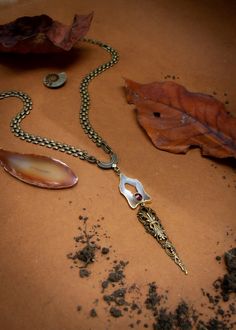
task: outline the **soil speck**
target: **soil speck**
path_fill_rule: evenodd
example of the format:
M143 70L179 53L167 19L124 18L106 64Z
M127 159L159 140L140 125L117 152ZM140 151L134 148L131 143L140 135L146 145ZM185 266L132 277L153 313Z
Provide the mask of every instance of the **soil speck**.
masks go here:
M80 268L79 274L81 278L88 277L89 277L90 273L87 269L82 268L81 270Z
M90 314L90 316L94 318L95 317L97 317L97 313L95 309L93 309L95 308L91 309Z
M110 313L113 317L117 318L122 316L122 314L121 310L115 307L111 307L110 309Z
M105 247L103 247L101 251L102 255L103 253L104 255L109 253L110 252L109 248Z

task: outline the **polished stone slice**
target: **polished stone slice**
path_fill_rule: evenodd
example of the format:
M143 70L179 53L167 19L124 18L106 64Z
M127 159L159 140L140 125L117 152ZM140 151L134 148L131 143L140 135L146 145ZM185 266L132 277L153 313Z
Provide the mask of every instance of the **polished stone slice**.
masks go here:
M0 148L0 165L10 174L20 180L32 185L44 188L54 189L58 189L67 188L74 186L78 181L77 177L71 169L65 164L59 160L44 156L31 154L23 154L7 151Z

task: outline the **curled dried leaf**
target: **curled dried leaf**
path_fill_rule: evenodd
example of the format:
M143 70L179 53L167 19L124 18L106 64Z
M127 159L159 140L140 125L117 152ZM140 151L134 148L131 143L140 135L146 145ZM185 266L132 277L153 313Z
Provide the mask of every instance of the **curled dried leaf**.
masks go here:
M186 153L192 146L196 146L200 147L203 155L221 158L232 157L236 158L236 118L232 117L227 111L223 103L209 95L189 92L186 88L174 82L169 81L146 84L140 84L130 80L126 80L127 101L135 105L137 109L137 118L139 123L144 129L156 147L163 150L175 153Z
M68 26L54 20L50 17L46 15L35 16L31 17L26 16L18 18L14 21L0 26L0 52L32 53L46 53L62 51L69 51L75 44L78 40L85 36L89 29L93 17L93 13L86 15L75 15L71 26Z

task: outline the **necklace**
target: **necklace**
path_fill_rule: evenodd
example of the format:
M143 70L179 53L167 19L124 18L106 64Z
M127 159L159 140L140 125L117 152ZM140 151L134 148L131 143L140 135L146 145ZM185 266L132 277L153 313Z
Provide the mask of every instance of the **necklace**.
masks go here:
M0 93L0 100L9 97L18 97L23 103L23 108L11 121L10 125L12 133L17 137L24 141L45 147L60 151L91 163L95 164L100 168L106 170L112 169L120 178L120 182L119 186L120 192L127 200L130 207L134 209L139 206L137 215L138 219L144 226L147 232L151 234L160 244L165 251L186 275L187 270L178 255L173 245L170 241L159 219L154 210L153 210L145 204L151 201L150 197L144 190L141 182L136 179L126 177L120 170L118 166L118 158L109 145L93 128L89 120L90 98L88 90L89 83L100 74L108 69L117 63L119 56L117 51L110 46L93 39L83 38L82 41L97 45L107 51L111 55L111 60L99 66L86 75L82 80L80 84L81 107L80 108L80 122L81 126L91 141L95 143L97 147L101 148L111 159L107 162L101 161L94 156L85 151L73 146L44 137L38 136L28 133L21 128L20 123L29 114L32 109L32 100L26 93L19 91L8 91ZM136 188L135 194L126 188L126 183Z

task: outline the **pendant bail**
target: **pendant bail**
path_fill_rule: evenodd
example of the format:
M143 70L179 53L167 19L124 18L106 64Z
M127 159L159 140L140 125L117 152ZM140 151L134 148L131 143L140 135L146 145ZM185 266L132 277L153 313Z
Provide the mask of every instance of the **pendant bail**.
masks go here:
M97 162L97 166L100 168L105 169L112 169L114 165L118 163L118 158L116 154L112 152L111 154L110 152L110 158L111 158L110 162L102 162L98 160Z

